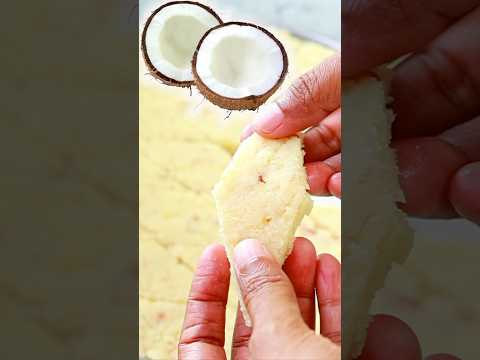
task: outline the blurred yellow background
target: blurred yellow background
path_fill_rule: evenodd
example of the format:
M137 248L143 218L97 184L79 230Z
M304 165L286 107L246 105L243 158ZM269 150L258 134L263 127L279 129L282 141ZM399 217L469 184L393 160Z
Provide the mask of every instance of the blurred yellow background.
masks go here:
M239 143L240 132L253 116L254 112L234 112L230 114L205 101L192 88L192 96L188 90L166 87L147 76L145 68L141 67L140 82L140 227L139 247L140 251L140 355L153 359L174 359L190 284L197 261L203 249L209 244L218 241L218 228L211 190L225 168ZM337 202L317 203L310 217L306 218L298 233L314 241L318 252L328 252L340 257L340 208ZM332 50L311 42L299 40L284 32L274 31L284 44L289 55L290 64L289 75L284 85L288 86L291 80L332 54ZM234 323L237 300L234 292L229 300L227 315L227 354Z

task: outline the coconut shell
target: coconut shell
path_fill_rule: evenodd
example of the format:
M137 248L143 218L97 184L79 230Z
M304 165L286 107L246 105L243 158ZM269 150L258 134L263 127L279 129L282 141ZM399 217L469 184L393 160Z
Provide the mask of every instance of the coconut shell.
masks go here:
M201 39L194 54L192 62L192 71L194 78L194 83L202 95L215 105L228 110L256 110L270 98L278 89L282 85L288 71L288 59L286 51L282 43L269 31L257 25L243 22L227 22L211 28ZM271 38L279 47L282 53L284 67L280 77L275 85L265 93L261 95L253 95L242 98L229 98L216 93L207 87L198 74L196 67L198 54L204 41L210 33L220 28L226 27L232 25L236 25L253 27L263 32Z
M149 27L154 17L161 11L167 7L176 5L187 4L199 6L210 13L218 20L221 25L223 22L219 16L209 7L200 3L192 1L174 1L165 4L154 10L147 20L143 29L141 39L141 48L142 56L150 74L155 78L159 80L165 84L170 86L183 87L190 87L194 85L194 81L179 81L167 76L159 71L152 63L148 54L146 43L146 35Z

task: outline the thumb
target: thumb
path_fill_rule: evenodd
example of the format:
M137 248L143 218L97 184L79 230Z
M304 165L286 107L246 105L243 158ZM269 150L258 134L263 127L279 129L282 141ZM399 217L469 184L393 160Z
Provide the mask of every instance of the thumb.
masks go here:
M281 266L264 246L257 240L248 239L240 242L234 249L234 255L235 269L242 296L248 312L252 320L254 330L259 331L261 326L275 327L276 331L283 329L290 328L298 322L302 323L302 319L294 290L287 276L282 270Z

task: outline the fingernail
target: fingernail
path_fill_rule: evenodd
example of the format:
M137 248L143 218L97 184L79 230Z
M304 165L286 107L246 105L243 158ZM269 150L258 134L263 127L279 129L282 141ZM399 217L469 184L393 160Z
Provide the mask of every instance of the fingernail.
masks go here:
M246 128L242 131L241 136L241 142L250 136L254 133L254 129L252 125L250 124L245 127Z
M339 197L341 196L341 173L337 173L333 175L332 175L329 180L328 187L329 192L334 196Z
M272 103L265 106L256 116L254 120L253 125L254 129L259 132L265 134L271 134L275 132L281 125L284 119L284 114L276 103Z
M234 249L234 258L237 268L243 268L254 259L261 257L270 257L270 255L266 249L258 240L250 239L245 239L237 244Z

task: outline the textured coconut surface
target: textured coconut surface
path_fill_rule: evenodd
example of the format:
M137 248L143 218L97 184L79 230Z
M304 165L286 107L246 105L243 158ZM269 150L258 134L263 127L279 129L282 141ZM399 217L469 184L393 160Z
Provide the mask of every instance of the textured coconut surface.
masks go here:
M167 87L151 79L141 68L140 101L140 252L140 343L139 355L153 359L175 359L187 296L194 269L202 250L211 243L221 242L214 200L211 191L220 178L238 146L241 132L255 114L250 112L233 112L227 120L228 113L209 103L193 90L192 97L188 90ZM331 203L323 205L317 204L298 230L300 234L306 236L314 242L318 252L331 252L340 257L340 206ZM286 84L331 54L332 50L313 43L299 40L285 33L275 31L293 59ZM231 296L227 306L226 347L229 351L237 306L237 296Z
M345 169L343 186L350 190L344 198L350 206L344 208L345 220L343 226L342 248L343 252L343 273L349 281L344 283L342 290L342 307L343 323L342 344L344 352L352 357L358 356L363 345L369 320L370 307L376 291L382 287L387 274L394 262L401 263L408 256L412 243L413 233L406 220L406 216L397 207L397 201L402 201L403 195L400 189L395 155L390 146L392 115L386 108L386 93L384 83L373 78L364 78L344 84L342 102L346 121L356 121L346 125L342 134L343 149L347 154L356 153L356 159Z
M472 343L469 334L479 333L480 307L470 300L478 297L479 291L472 287L479 275L475 264L480 245L475 239L480 238L480 227L462 220L442 221L408 219L395 205L396 201L402 201L403 196L398 183L394 152L389 149L391 114L385 107L384 84L376 79L367 78L344 84L343 102L345 118L356 122L343 128L343 150L348 154L354 149L365 149L356 152L355 165L350 163L343 171L344 186L356 190L347 192L343 199L348 200L348 204L360 204L361 210L352 205L343 208L342 243L343 276L351 280L343 283L342 292L342 345L346 353L355 354L361 350L370 315L381 313L395 315L408 324L417 333L424 355L435 353L451 353L463 359L479 359L480 351ZM453 259L462 259L461 263Z

